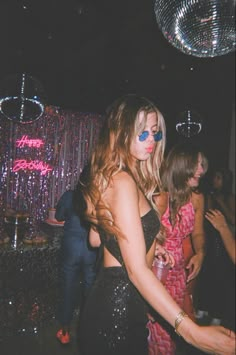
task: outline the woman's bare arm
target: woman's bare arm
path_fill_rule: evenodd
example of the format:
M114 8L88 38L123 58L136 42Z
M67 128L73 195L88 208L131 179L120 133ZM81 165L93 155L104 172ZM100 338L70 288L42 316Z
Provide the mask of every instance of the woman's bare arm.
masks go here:
M235 246L235 238L232 233L229 227L223 214L218 210L209 210L205 215L206 219L218 230L220 234L226 249L230 257L234 264L236 263Z
M89 232L89 242L91 246L95 248L100 247L101 243L100 237L98 232L92 228L91 228Z
M221 208L222 211L229 223L230 223L233 225L235 225L235 197L234 195L230 195L227 200L224 199L222 194L217 195L216 193L213 197L218 203Z
M146 256L146 250L141 222L140 215L145 214L150 208L147 202L141 202L140 198L136 185L131 177L125 173L121 173L114 177L114 184L107 190L106 197L106 202L109 204L116 223L126 238L119 237L118 241L127 272L131 281L141 294L154 309L174 327L176 318L181 310L179 306L174 301L161 283L155 276L152 271L148 268ZM214 349L216 353L224 354L223 348L231 354L232 344L232 339L225 335L218 335L227 331L220 327L218 332L212 328L204 331L189 318L185 318L179 327L179 331L185 340L200 348L205 351L209 350L210 343L210 350Z
M195 216L194 227L193 231L191 235L192 240L195 254L190 260L186 268L190 270L190 272L188 276L187 281L188 282L195 278L199 274L203 261L205 254L205 237L203 224L204 216L204 196L201 194L192 193L192 198L191 198L195 212Z

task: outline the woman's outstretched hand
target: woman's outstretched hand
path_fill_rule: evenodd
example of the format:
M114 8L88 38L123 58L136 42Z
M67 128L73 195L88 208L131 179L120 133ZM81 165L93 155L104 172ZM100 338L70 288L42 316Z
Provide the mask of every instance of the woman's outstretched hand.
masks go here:
M219 326L211 326L207 327L203 327L202 332L204 334L203 341L205 336L206 338L206 342L205 346L203 342L203 345L202 350L206 352L207 353L218 355L235 355L235 333L232 331L223 327ZM208 337L209 339L211 338L212 343L212 347L207 346L207 341Z
M197 330L192 333L191 331L193 337L193 341L189 341L190 343L198 348L202 351L209 354L220 355L235 355L235 346L236 346L235 342L236 340L234 332L221 326L197 326ZM187 335L186 341L188 337Z
M222 227L227 225L227 224L226 220L224 216L219 210L215 209L216 210L211 209L210 210L206 212L205 216L208 221L213 225L215 229L220 230L221 228Z

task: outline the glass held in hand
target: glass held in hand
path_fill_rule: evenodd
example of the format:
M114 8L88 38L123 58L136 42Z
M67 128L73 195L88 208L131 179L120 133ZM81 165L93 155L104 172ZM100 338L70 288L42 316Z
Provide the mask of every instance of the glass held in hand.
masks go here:
M155 274L157 278L161 281L163 285L165 285L167 277L170 267L171 266L162 259L155 258L154 260L153 267L154 274Z

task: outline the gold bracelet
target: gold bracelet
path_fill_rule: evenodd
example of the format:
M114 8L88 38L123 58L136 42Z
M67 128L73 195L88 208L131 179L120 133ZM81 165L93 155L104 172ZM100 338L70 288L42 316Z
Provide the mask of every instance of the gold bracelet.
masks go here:
M181 323L184 319L185 317L189 317L188 316L184 311L180 311L175 320L175 331L177 334L177 335L181 336L179 332L178 333L178 328Z

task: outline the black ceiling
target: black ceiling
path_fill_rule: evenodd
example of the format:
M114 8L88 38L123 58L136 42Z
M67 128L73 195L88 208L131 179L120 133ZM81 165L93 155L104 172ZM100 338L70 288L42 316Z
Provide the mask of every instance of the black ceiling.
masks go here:
M206 134L222 135L222 120L229 130L232 113L232 104L235 99L235 53L213 58L199 58L184 54L171 46L163 36L156 23L153 0L11 0L2 0L0 4L0 37L1 41L0 70L0 81L8 74L27 72L39 79L43 85L46 95L46 101L50 105L93 112L103 112L113 99L125 93L138 93L146 96L155 101L166 115L167 123L174 120L177 113L190 106L201 113L208 124L205 130ZM169 123L169 133L173 127Z
M29 0L5 0L0 3L0 31L1 43L0 74L2 79L7 73L26 71L37 77L42 83L45 89L48 103L59 106L84 110L100 111L116 97L127 92L138 92L166 105L176 105L180 107L186 104L199 105L201 100L205 101L207 97L218 100L220 96L234 96L234 54L208 59L185 55L170 45L162 35L156 23L152 0Z

